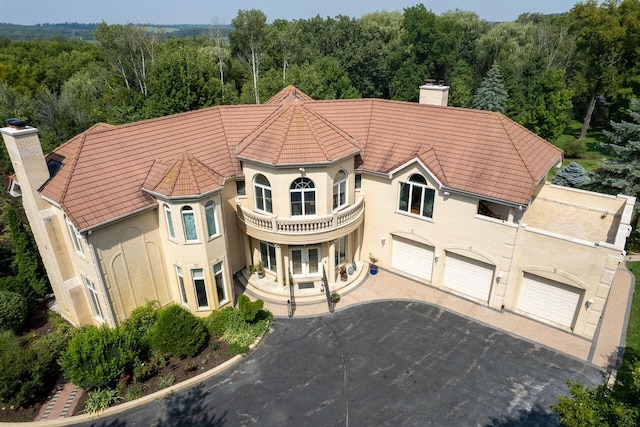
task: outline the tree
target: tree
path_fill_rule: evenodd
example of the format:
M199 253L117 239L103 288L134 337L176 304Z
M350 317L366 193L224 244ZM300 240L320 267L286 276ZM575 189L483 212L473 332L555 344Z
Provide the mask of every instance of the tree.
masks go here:
M39 255L36 249L35 243L22 222L13 208L9 206L6 212L6 217L7 225L10 231L12 244L15 255L14 262L16 266L15 270L17 271L16 281L18 285L16 289L7 289L19 293L25 297L29 303L29 308L33 308L32 302L38 297L43 297L49 289Z
M622 194L640 197L640 101L632 99L629 112L631 121L610 122L611 130L602 131L607 142L600 143L602 147L615 153L616 157L602 164L600 168L593 173L589 189L611 194ZM632 224L635 230L638 220L638 213L636 207Z
M575 188L578 188L588 181L589 179L588 173L586 171L581 165L575 162L571 162L570 164L560 170L552 180L553 184L558 185Z
M612 93L617 85L619 70L618 65L622 58L622 49L625 36L625 29L621 24L618 8L619 2L615 0L609 0L600 5L597 0L588 0L575 5L568 14L572 31L577 35L577 49L578 63L574 70L578 77L575 81L581 83L575 90L577 96L582 98L581 105L587 104L579 139L584 141L599 97Z
M226 61L228 54L225 44L225 40L226 38L222 28L223 28L217 17L212 20L212 24L209 33L209 37L213 39L215 46L216 56L222 90L222 103L225 104L225 92L224 88L225 84L225 75Z
M260 103L258 83L259 83L260 65L267 36L268 30L266 22L266 16L262 11L255 9L249 10L239 10L237 15L232 21L232 25L234 29L229 35L231 50L250 68L253 80L253 89L256 104Z
M504 113L506 109L508 97L507 91L505 89L503 79L497 64L494 64L483 80L474 98L473 107L478 109Z

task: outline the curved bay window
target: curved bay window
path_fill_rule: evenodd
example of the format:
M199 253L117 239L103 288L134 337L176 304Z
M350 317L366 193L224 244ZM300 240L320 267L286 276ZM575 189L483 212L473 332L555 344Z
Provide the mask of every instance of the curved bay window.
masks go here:
M333 208L334 210L346 205L347 203L347 173L341 169L336 175L334 179L333 188Z
M263 174L259 174L254 177L255 209L269 213L273 213L272 206L272 196L270 184L267 178Z
M303 177L293 181L290 188L291 212L291 216L312 215L316 215L316 192L314 182L307 178Z
M432 218L435 193L434 189L428 188L426 179L421 174L414 174L409 177L408 182L400 182L400 196L398 210L429 218Z

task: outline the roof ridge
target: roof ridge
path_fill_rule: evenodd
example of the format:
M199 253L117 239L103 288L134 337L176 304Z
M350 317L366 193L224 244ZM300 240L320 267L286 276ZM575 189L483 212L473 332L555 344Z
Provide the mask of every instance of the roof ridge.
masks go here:
M512 135L509 131L506 126L505 120L509 122L514 123L505 116L503 114L495 112L499 120L500 124L504 130L522 163L530 176L535 183L539 180L534 174L525 158L521 152L519 145L515 143Z
M59 204L67 216L71 218L72 222L77 223L74 221L74 216L70 213L68 209L65 209L65 201L70 184L72 179L74 175L73 173L69 173L61 191L61 195L60 199ZM82 135L78 143L79 145L69 166L70 171L74 171L77 164L83 147L86 140L86 133L82 133Z
M193 163L193 165L198 167L202 172L209 176L209 178L215 179L219 177L222 177L224 181L224 176L213 169L206 164L197 157L193 155L191 155L191 159ZM200 188L198 185L198 190L200 190Z
M279 144L272 158L272 163L277 164L281 154L284 148L286 137L293 121L293 116L294 118L297 105L290 103L288 104L281 104L282 106L286 105L286 109L278 116L274 118L274 122L278 118L285 114L288 109L289 111L289 116L286 122L287 128L282 130L279 140Z
M306 123L313 134L315 141L316 139L316 145L320 148L326 160L330 158L324 146L321 142L321 138L319 137L315 128L311 123L309 119L305 113L308 113L312 115L322 121L322 117L318 114L311 111L307 108L301 108L301 114ZM302 105L301 103L301 107L305 107Z

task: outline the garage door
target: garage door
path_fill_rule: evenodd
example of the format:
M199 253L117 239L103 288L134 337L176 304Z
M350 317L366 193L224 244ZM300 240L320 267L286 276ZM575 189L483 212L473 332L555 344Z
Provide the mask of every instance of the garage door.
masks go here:
M434 253L432 248L403 238L394 237L392 251L392 267L403 272L416 276L429 281L431 280L433 264Z
M525 274L518 304L518 309L524 312L549 321L568 327L572 327L576 311L581 297L582 291L557 282L533 275Z
M445 261L444 286L484 302L488 302L490 293L494 270L493 266L473 259L454 254L448 253Z

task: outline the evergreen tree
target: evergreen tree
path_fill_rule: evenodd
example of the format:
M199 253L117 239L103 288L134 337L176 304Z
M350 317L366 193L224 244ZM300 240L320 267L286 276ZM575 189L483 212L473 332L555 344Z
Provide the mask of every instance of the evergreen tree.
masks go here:
M36 297L42 297L48 292L48 286L42 264L34 242L31 236L27 230L14 209L9 205L6 214L6 220L11 236L12 245L15 255L14 262L16 266L17 275L15 279L15 285L18 285L17 289L11 289L23 295L31 303Z
M602 131L607 142L601 143L602 147L615 153L617 157L602 164L600 168L593 173L592 182L588 189L610 194L623 194L631 196L640 197L640 101L632 99L629 112L631 121L610 122L611 130ZM632 222L635 230L638 220L637 204Z
M575 188L578 188L587 182L589 178L588 174L584 168L579 164L575 162L571 162L570 164L560 170L552 180L553 184L558 185Z
M504 85L503 78L498 66L494 63L492 67L487 73L475 95L473 105L475 109L478 109L504 113L507 105L508 95Z

